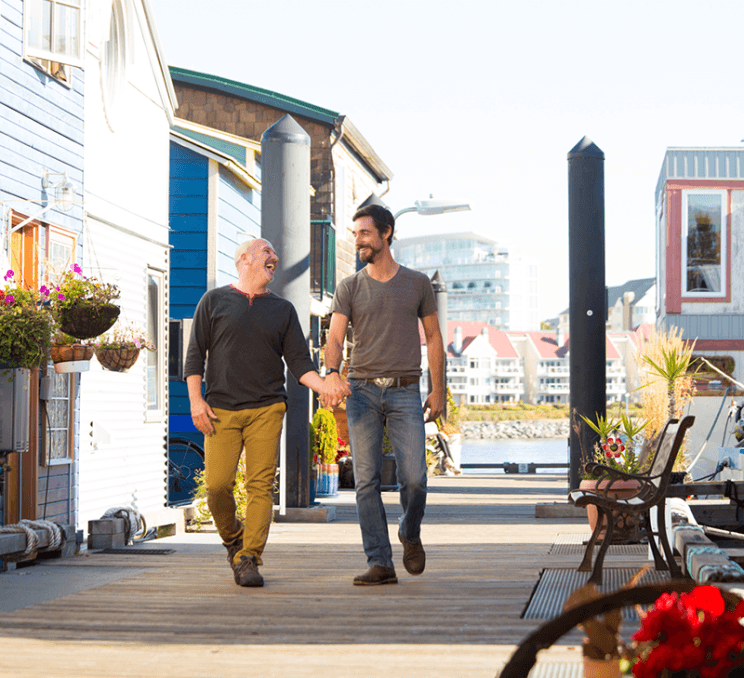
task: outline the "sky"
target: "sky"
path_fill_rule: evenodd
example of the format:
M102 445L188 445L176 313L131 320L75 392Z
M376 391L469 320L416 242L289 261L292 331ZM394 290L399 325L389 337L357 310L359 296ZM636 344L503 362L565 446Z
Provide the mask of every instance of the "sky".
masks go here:
M667 147L741 147L744 136L741 71L744 4L739 0L591 0L459 0L379 0L375 2L330 0L150 0L168 65L210 73L285 94L347 115L394 174L384 201L395 212L428 197L469 201L472 211L440 216L401 215L396 228L398 238L475 230L538 260L540 271L540 318L552 318L568 306L568 152L586 135L604 152L606 285L655 276L654 193Z

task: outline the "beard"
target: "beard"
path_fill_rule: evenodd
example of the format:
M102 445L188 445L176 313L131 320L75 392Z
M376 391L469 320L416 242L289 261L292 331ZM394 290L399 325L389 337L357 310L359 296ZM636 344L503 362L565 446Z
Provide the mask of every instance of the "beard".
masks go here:
M375 260L382 251L382 247L378 248L368 245L357 250L360 260L364 263L374 263Z

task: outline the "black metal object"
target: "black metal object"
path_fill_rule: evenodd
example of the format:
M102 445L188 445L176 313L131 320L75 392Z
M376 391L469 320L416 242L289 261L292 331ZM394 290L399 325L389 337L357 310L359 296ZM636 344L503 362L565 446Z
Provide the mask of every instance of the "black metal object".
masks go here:
M656 570L669 570L675 579L683 575L675 561L666 531L664 507L672 469L687 431L695 421L694 416L687 416L680 422L676 419L669 419L663 430L649 470L640 474L625 473L617 469L592 462L586 465L586 471L605 483L605 487L592 490L577 490L569 493L569 499L579 508L591 505L597 508L598 518L578 571L591 571L590 583L601 584L603 563L606 552L613 539L617 515L623 513L635 518L640 534L647 537L654 558ZM611 495L614 482L634 479L638 484L638 490L629 498L617 498ZM593 551L603 527L606 531L593 567L592 562ZM653 528L650 513L652 507L657 507L657 529ZM653 536L658 536L664 553L662 558Z
M570 408L573 422L578 419L572 415L574 411L594 420L599 415L606 416L606 318L604 215L604 154L588 137L584 137L568 154L569 214L569 294ZM579 487L581 467L591 460L598 435L579 420L578 433L571 425L569 487L573 490ZM582 460L582 451L588 457Z

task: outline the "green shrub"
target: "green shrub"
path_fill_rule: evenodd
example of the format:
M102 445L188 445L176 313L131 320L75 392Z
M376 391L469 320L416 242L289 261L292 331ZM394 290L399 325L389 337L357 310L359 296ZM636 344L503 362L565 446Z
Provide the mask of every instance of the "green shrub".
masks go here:
M313 417L312 423L315 433L315 437L314 454L318 453L321 463L328 464L334 464L338 446L338 438L336 421L331 411L323 408L318 409Z

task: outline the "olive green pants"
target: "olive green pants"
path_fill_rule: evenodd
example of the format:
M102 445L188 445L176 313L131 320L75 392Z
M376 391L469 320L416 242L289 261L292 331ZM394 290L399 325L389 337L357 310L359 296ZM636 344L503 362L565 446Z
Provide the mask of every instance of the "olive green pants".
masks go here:
M261 556L268 537L273 507L273 486L276 470L280 438L286 405L282 402L263 407L236 411L212 408L219 420L212 422L216 432L205 438L205 477L208 505L216 527L224 543L234 542L241 534L241 525L236 513L236 505L233 493L238 465L242 450L245 449L245 483L247 500L242 529L243 547L235 556L236 563L241 555L255 556L258 564L262 564Z

